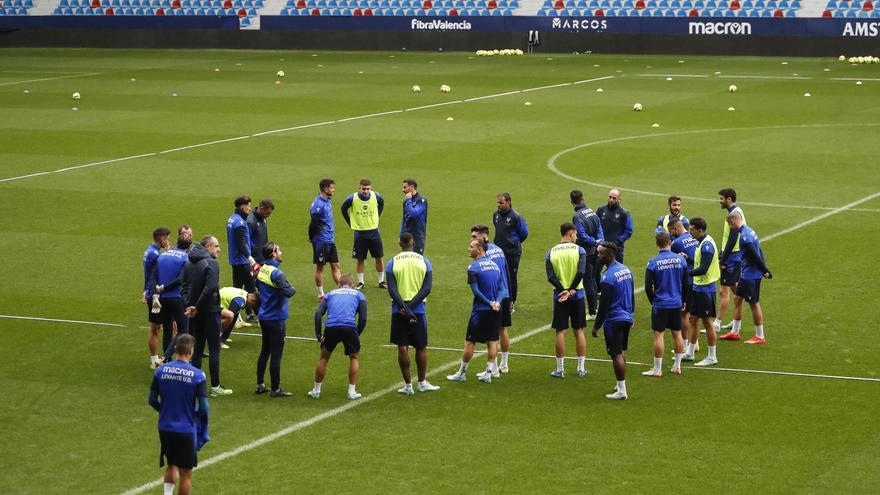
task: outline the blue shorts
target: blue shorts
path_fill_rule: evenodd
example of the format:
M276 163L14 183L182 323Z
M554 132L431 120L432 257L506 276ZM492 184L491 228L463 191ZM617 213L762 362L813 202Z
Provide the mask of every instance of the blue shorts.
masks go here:
M734 287L739 280L741 275L742 262L731 262L729 261L721 265L720 282L721 286Z
M740 279L735 290L735 295L743 298L747 303L758 303L760 299L760 293L761 279L753 279L749 280L745 279Z
M324 329L324 340L321 345L323 348L332 353L337 345L341 342L343 345L345 354L349 355L360 352L360 341L356 328L352 327L329 327Z
M500 313L492 310L486 310L482 311L477 311L473 312L469 321L467 330L466 341L473 343L485 343L493 341L498 341L500 337L501 319Z
M614 356L624 353L628 348L628 340L629 332L632 326L632 321L616 321L612 322L606 322L603 326L607 352L610 356Z

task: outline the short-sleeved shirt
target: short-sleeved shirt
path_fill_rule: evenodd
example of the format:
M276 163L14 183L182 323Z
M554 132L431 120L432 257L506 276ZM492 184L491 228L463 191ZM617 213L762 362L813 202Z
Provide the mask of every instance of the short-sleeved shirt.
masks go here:
M692 267L695 257L695 252L700 242L693 238L689 232L685 232L674 239L671 248L671 252L679 254L686 254L688 265Z
M632 322L634 315L633 295L634 293L634 282L632 273L629 268L619 262L615 261L608 266L601 280L601 284L606 284L612 287L611 299L608 313L605 319L606 323L622 321Z
M648 261L647 270L652 272L654 283L654 298L652 306L659 309L674 309L682 307L682 279L688 270L685 258L679 254L673 253L669 250L663 250L656 256Z
M477 283L478 290L490 301L497 301L498 296L502 288L502 276L501 271L497 264L486 256L474 260L468 267L468 284ZM474 312L492 310L490 306L486 304L475 296L472 309Z
M546 257L546 261L550 261L559 282L564 288L568 288L572 283L577 273L580 257L586 256L586 250L577 244L565 242L559 244L548 250ZM586 297L582 280L576 288L576 292L573 299L581 299ZM554 289L554 302L558 297L558 293Z
M334 242L334 224L332 203L330 199L324 199L320 194L316 196L310 208L310 215L317 215L319 220L324 228L315 238L310 239L313 244L318 245L330 244Z
M352 288L342 287L329 292L326 296L327 317L325 323L325 328L338 327L357 327L357 315L359 303L366 300L365 294Z
M155 372L151 388L159 394L161 406L159 413L158 430L163 432L190 433L196 432L195 406L198 397L206 392L205 387L206 378L204 372L188 363L177 360L160 366Z

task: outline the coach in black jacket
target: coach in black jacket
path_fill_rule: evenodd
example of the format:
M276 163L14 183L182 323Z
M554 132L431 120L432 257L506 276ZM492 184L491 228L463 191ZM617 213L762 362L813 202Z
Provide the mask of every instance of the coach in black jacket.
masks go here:
M190 330L196 340L194 354L191 362L193 366L200 368L206 341L209 349L209 365L212 397L230 395L233 391L220 386L220 339L221 335L219 285L219 265L216 259L221 250L216 237L206 236L190 251L188 263L184 266L184 302L186 306L186 314L190 319Z

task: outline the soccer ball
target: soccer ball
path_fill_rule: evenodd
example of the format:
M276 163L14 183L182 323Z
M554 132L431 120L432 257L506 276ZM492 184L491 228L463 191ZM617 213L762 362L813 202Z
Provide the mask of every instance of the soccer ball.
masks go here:
M735 85L730 85L728 89L730 91L728 92L735 93L737 90L737 86Z
M285 77L286 74L285 73L283 70L279 70L276 74L277 79L278 78L282 78Z
M839 57L839 61L844 62L842 61L846 61L846 57L844 55L840 55Z
M862 64L866 61L865 60L864 57L860 56L856 58L857 63Z
M418 93L422 90L421 89L419 85L413 85L412 88L412 92L414 93Z
M643 111L642 110L643 108L641 103L635 103L633 107L633 110L637 112Z
M451 91L451 87L447 85L443 84L445 85L441 85L440 90L443 93L450 93Z
M72 95L72 99L75 100L79 100L81 97L80 93L76 92L75 91Z
M857 61L856 57L851 57L848 59L848 63L853 64L855 64Z

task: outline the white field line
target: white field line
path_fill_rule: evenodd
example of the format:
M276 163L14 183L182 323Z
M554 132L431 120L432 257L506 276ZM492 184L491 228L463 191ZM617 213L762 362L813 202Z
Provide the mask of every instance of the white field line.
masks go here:
M338 121L326 121L317 123L307 124L291 127L273 130L252 134L251 137L258 137L273 134L290 131L322 126L336 123Z
M420 110L433 108L450 105L461 103L463 103L463 100L455 100L453 101L445 102L415 107L408 108L404 110L405 112L416 111Z
M296 336L285 336L285 339L288 340L308 341L310 342L317 343L315 338ZM262 334L258 333L233 331L231 334L234 335L256 337L262 337Z
M102 74L103 73L93 72L91 73L78 73L74 74L55 77L33 79L7 82L1 83L0 82L0 86L7 86L14 85L37 82L56 80L74 78L84 77L88 77Z
M800 76L770 76L748 75L718 75L717 78L736 79L755 79L778 80L812 80L812 77Z
M523 90L517 90L513 91L500 93L465 99L464 102L470 102L500 97L521 93Z
M154 155L157 153L146 153L144 154L136 155L114 159L107 160L85 164L68 167L56 170L50 173L58 173L73 170L97 166L105 164L118 162L141 158Z
M701 367L688 365L682 367L686 369L710 369L718 371L723 371L754 374L760 374L801 377L819 378L841 380L871 382L880 382L880 378L858 377L805 373L772 371L768 370L757 370L730 368L714 367ZM551 355L527 353L517 353L511 352L510 355L523 357L547 359L556 359L555 355ZM458 352L462 352L462 349L451 348L447 347L430 347L429 345L428 350ZM627 360L627 365L648 366L653 366L653 364L639 362ZM587 358L586 361L607 363L611 363L611 359ZM474 354L485 354L487 351L479 350ZM384 344L383 347L397 347L392 344ZM564 357L568 360L576 360L576 357Z
M807 124L711 129L675 131L612 138L580 144L563 150L551 156L547 162L548 169L555 174L569 180L597 187L608 188L614 188L624 191L647 195L662 197L667 197L669 192L659 192L621 187L614 185L590 181L564 173L556 167L556 163L559 158L571 152L590 147L607 144L652 138L725 132L762 130L781 129L844 127L873 127L880 126L880 123L865 123L863 124ZM748 201L741 201L740 205L761 206L783 208L835 211L839 208L808 205L797 205ZM681 196L685 199L704 202L717 202L717 198L713 199L690 196ZM846 208L851 211L874 212L880 212L880 209L872 208Z
M862 78L846 77L843 77L839 78L830 78L830 80L839 81L880 81L880 78Z
M525 93L526 92L536 91L561 87L572 85L572 83L562 83L560 84L550 85L533 88L530 88L522 90L521 92Z
M63 319L47 318L10 315L0 315L0 318L5 319L27 320L32 321L78 324L101 326L118 327L126 327L126 325L113 323L101 322L86 321Z
M355 401L350 401L343 405L329 410L323 413L290 425L269 435L264 436L253 441L199 462L197 470L207 467L259 447L295 432L336 416L351 409L367 403L395 392L400 386L400 382L388 387L367 395ZM163 477L124 492L123 495L135 495L162 485ZM544 325L512 338L511 343L519 342L550 328L550 325ZM453 360L433 369L427 376L436 376L459 364L459 360Z
M853 207L876 198L880 197L880 191L860 199L814 217L778 232L769 235L765 237L761 238L765 242L784 235L802 228L813 223L820 221L831 216L847 210L853 209Z
M595 78L583 80L576 81L572 83L572 85L576 85L593 82L611 79L617 77L612 75L613 76L606 76Z
M21 74L75 74L77 75L82 74L86 74L86 72L78 71L62 71L52 70L48 71L44 70L0 70L0 73Z
M0 183L14 181L22 179L94 166L161 154L166 154L196 148L236 141L253 137L257 137L285 132L326 125L343 123L363 119L426 109L447 105L470 102L488 98L492 98L520 93L522 90L508 92L463 100L454 101L390 111L357 116L334 120L260 132L241 136L190 145L166 150L127 157L68 167L56 170L0 179ZM584 83L613 78L616 76L607 76L571 83L565 83L562 85ZM546 88L556 87L560 85L553 85Z
M646 74L637 74L637 76L642 77L671 77L692 78L707 78L712 77L708 75L688 74L650 74L644 73Z

